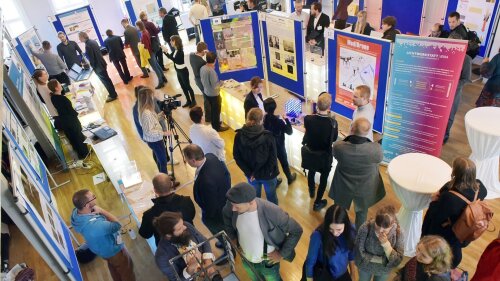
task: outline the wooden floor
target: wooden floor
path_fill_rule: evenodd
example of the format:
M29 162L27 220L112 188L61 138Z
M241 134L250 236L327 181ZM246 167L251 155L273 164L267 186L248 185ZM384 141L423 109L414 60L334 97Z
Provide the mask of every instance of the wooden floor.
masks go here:
M134 86L139 85L156 86L156 79L154 74L148 79L135 78L128 86L121 83L115 85L120 99L105 106L105 119L123 138L123 142L130 158L136 161L145 181L150 181L157 171L150 149L140 140L134 127L131 109L135 101L133 90ZM290 187L284 182L277 191L281 207L302 225L304 232L296 248L297 255L293 263L281 262L281 273L284 280L299 280L302 273L302 268L307 252L310 235L323 219L324 211L312 212L312 202L307 193L307 180L302 174ZM71 196L75 191L84 188L91 189L97 196L97 201L100 206L119 216L128 214L109 181L93 187L92 176L102 171L102 167L96 166L91 170L71 170L70 172L57 174L55 178L59 181L71 179L70 183L53 191L61 214L68 225L72 207ZM451 134L449 142L444 146L441 158L450 164L456 156L467 156L471 153L464 128L464 115L473 105L481 89L480 83L465 87L461 104ZM11 263L24 262L36 269L37 279L47 281L58 280L55 276L18 230L13 229L13 242L11 246ZM141 237L131 241L125 234L126 244L133 258L137 280L165 280L155 265L153 257L145 241ZM463 259L460 267L470 272L471 277L475 270L477 262L481 254L488 244L496 237L498 233L486 233L463 251ZM105 262L99 258L89 264L80 266L84 279L90 281L111 280ZM371 217L378 207L385 204L392 204L399 208L400 204L389 184L385 166L380 168L387 192L386 197L368 211ZM157 92L158 99L165 94L173 95L181 92L172 65L166 75L169 82L165 88ZM193 179L194 170L182 163L174 168L180 183L187 183ZM178 108L173 115L186 132L191 124L187 109ZM231 161L234 131L229 130L220 134L226 142L226 158ZM229 165L233 184L246 180L234 162ZM494 222L496 226L500 226L500 199L488 201L495 212ZM205 234L210 234L200 221L201 213L198 207L194 224ZM188 184L177 193L192 196L192 184ZM181 159L180 150L175 150L175 158ZM127 224L130 220L126 218L120 222ZM354 219L354 213L351 207L350 216ZM197 96L198 103L201 104L201 96ZM114 71L114 67L110 66L109 71ZM97 163L96 156L91 158ZM82 242L82 236L77 239ZM332 201L328 199L330 206Z

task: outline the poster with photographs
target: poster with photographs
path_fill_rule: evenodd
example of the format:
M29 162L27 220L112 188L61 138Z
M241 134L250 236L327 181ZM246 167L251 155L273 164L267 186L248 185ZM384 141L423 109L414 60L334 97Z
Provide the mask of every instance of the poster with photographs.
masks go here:
M297 72L295 42L294 20L271 15L267 15L266 19L267 23L267 41L269 52L270 65L271 71L290 79L297 81Z
M222 73L258 67L257 66L257 59L255 54L254 39L252 28L252 20L251 15L243 14L238 17L227 19L216 18L212 20L213 35L215 44L219 67L219 71Z
M99 43L98 35L92 21L88 6L86 6L81 8L71 11L57 15L69 40L77 42L79 46L82 50L85 50L85 44L80 41L78 36L79 32L86 32L90 39L94 40Z
M41 68L42 64L40 60L33 56L32 51L33 50L37 52L43 52L42 44L40 39L37 34L35 29L33 27L18 36L18 38L22 45L25 51L28 55L31 62L35 68Z

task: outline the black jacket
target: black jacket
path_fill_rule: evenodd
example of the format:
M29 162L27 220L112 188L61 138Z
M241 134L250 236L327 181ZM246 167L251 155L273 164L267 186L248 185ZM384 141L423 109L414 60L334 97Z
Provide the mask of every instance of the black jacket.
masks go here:
M250 93L246 95L244 102L245 118L250 110L253 108L258 108L259 106L259 105L253 93L250 90ZM258 95L262 102L263 102L262 94L259 93Z
M372 30L375 30L370 26L371 25L367 22L361 34L368 35L368 36L370 35ZM351 32L354 32L356 28L356 24L358 23L355 23L352 25Z
M179 35L177 27L177 21L176 21L174 16L168 14L163 18L162 25L162 35L165 42L170 42L170 37L174 35Z
M104 40L104 44L108 51L109 55L109 60L113 62L116 61L126 58L125 54L123 50L124 49L124 45L120 37L115 35L113 35Z
M329 16L323 13L322 13L315 27L314 24L314 17L310 16L307 27L306 38L306 42L313 39L317 41L316 45L324 49L324 45L325 41L324 34L325 29L330 26L330 20Z
M276 145L279 146L284 147L285 138L284 134L287 133L285 134L291 135L293 131L292 126L290 122L286 117L285 120L281 120L278 116L270 114L266 114L264 118L264 128L272 133L276 140Z
M467 33L467 29L462 23L454 29L449 32L448 37L449 37L453 34L458 34L463 40L467 40L468 38Z
M393 27L383 33L383 35L382 39L390 40L391 42L395 42L396 35L401 33Z
M214 220L222 220L222 210L225 205L226 201L225 195L231 186L231 178L228 170L225 164L221 161L212 153L208 153L205 155L206 161L200 170L197 177L194 182L193 191L194 198L196 202L200 207L202 211L202 217Z
M176 66L185 64L185 62L184 53L182 49L177 51L174 57L175 48L170 54L166 52L163 53L168 57L168 58L174 62L174 66L176 70L178 70Z
M255 179L260 180L267 180L274 179L279 173L277 162L277 151L274 137L271 132L264 130L263 125L248 126L244 125L241 129L236 130L236 135L234 141L233 156L237 164L247 177L254 176Z
M193 203L190 197L186 196L178 195L172 192L172 194L165 196L152 199L154 205L148 210L144 212L140 228L139 233L143 238L148 239L154 235L156 244L157 246L160 240L159 234L155 230L153 224L153 220L164 212L166 211L173 212L181 212L183 220L188 223L193 224L193 220L195 216L195 208Z
M107 64L102 55L99 46L95 40L88 39L85 43L85 52L88 58L90 64L94 71L102 71L106 70L106 68Z

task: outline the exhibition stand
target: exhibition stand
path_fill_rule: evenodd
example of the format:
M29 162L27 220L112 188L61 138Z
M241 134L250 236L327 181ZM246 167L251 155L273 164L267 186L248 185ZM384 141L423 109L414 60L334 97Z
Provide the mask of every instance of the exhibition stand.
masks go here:
M392 188L402 205L397 215L400 227L404 232L404 255L410 257L415 256L416 248L421 236L421 231L423 220L423 210L428 207L431 200L431 195L436 192L448 182L451 178L452 169L446 162L436 157L421 153L406 153L398 156L391 160L387 169Z
M89 39L97 41L99 45L104 46L104 42L98 27L90 6L86 6L55 15L56 20L52 23L57 31L63 31L67 36L69 40L77 42L83 52L85 49L85 44L80 41L78 36L79 32L83 31L87 33L89 37Z

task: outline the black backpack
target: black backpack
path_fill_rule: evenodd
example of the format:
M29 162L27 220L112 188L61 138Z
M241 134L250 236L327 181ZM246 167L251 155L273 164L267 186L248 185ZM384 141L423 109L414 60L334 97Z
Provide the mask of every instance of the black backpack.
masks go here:
M467 55L469 55L473 60L479 53L480 49L481 41L478 36L476 32L469 29L465 29L467 30L467 36L468 44Z

